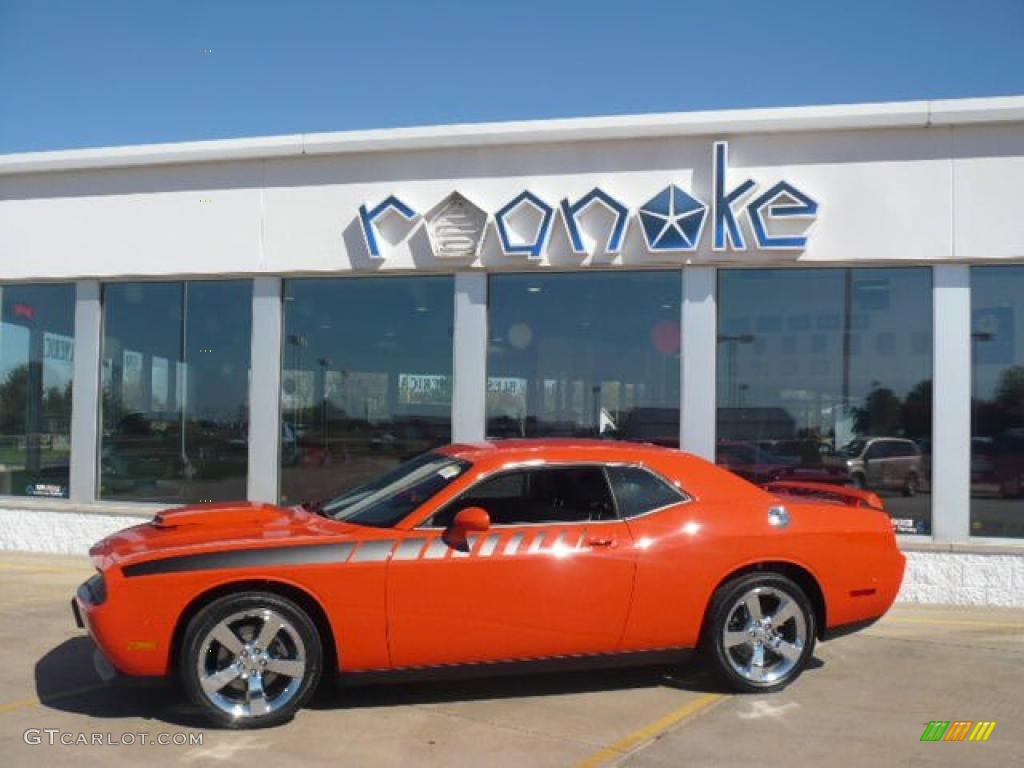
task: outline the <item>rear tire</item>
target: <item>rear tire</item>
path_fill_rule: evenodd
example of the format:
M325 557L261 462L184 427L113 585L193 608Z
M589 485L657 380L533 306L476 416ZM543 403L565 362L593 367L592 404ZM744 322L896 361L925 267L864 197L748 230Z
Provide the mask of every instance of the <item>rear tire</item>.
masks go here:
M210 720L223 727L236 729L270 727L290 720L313 693L320 678L322 667L322 644L315 625L306 613L294 603L276 594L261 592L243 592L219 598L201 609L188 623L177 662L179 676L188 695Z
M726 582L713 596L703 639L704 652L718 677L730 688L739 692L767 693L781 690L800 675L813 653L817 629L814 611L808 597L798 585L787 577L775 572L756 572L743 575Z

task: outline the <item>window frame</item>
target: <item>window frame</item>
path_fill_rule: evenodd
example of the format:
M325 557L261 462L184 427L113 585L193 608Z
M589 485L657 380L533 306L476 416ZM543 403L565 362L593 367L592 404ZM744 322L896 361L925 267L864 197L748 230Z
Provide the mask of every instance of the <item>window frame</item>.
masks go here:
M510 463L488 472L482 472L471 484L413 528L418 531L447 531L447 526L432 525L433 520L438 514L483 483L501 475L523 470L553 468L562 469L571 468L596 467L600 468L613 505L615 517L604 520L566 521L553 521L530 523L500 523L491 525L491 529L529 528L554 525L565 526L593 525L617 523L624 523L651 515L673 506L692 503L696 498L684 489L681 485L641 462L637 461L560 461L554 462L530 460L520 462ZM618 501L607 472L607 467L622 467L637 468L649 473L662 482L678 491L682 498L675 504L666 505L628 518L622 516Z

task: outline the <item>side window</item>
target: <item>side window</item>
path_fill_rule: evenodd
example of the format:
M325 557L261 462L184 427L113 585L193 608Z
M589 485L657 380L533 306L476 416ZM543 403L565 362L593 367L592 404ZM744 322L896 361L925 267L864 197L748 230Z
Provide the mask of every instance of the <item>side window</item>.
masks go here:
M532 524L550 522L577 522L615 518L615 507L601 467L588 467L543 468L509 471L482 481L434 515L429 526L446 528L459 510L472 506L480 506L488 512L492 525Z
M679 503L687 498L684 494L651 473L639 467L610 466L606 469L617 502L620 515L624 518L631 518L664 507Z
M890 454L887 443L880 441L871 444L864 455L864 459L879 459L888 457Z
M557 468L533 470L529 474L531 483L529 511L520 516L524 519L509 521L526 523L535 522L576 522L611 519L615 517L615 507L602 468L597 466Z

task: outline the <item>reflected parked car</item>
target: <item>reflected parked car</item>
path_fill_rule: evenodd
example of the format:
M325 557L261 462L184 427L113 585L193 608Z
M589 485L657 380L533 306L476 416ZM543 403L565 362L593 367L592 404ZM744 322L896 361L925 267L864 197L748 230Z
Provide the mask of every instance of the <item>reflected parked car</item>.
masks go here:
M850 481L845 466L833 463L824 463L815 446L813 456L804 460L801 455L781 455L756 444L739 441L721 440L716 447L716 463L726 468L751 482L761 485L779 480L821 482L844 485Z
M762 448L748 442L722 440L716 444L716 463L755 484L763 484L789 476L792 463Z
M992 451L992 459L995 477L1001 494L1005 497L1012 498L1024 495L1024 428L1018 427L1007 430L993 440Z
M844 465L849 474L851 484L858 488L878 490L895 490L912 497L920 490L923 473L922 453L914 441L903 438L878 437L855 439L842 448L828 463L837 466Z

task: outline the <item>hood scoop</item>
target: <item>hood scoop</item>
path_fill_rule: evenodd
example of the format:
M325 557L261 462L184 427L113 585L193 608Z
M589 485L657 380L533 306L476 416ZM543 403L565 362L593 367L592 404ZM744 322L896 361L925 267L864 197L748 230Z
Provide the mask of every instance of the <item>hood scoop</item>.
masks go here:
M165 510L156 515L150 524L159 529L170 529L193 526L216 527L231 527L267 524L288 517L288 513L280 508L267 504L215 504L190 506Z

